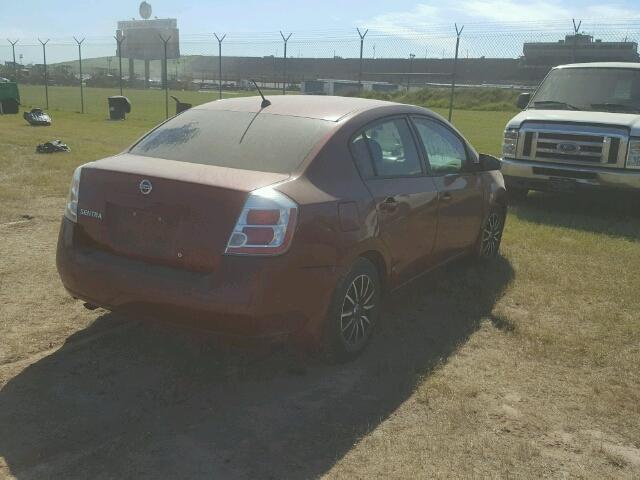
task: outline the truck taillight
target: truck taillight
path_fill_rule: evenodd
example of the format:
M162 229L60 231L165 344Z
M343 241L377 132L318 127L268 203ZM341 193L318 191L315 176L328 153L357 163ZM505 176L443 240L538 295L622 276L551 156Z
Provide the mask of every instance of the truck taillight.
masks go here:
M254 191L249 194L242 211L228 241L225 253L235 255L276 255L284 253L289 247L294 233L298 212L297 204L280 192L270 187L266 187Z

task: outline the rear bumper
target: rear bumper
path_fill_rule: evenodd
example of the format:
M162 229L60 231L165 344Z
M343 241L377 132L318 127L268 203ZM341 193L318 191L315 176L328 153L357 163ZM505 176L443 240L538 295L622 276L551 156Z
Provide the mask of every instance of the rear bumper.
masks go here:
M110 310L156 318L187 326L242 336L277 336L295 334L318 336L339 273L336 267L294 267L289 256L257 258L225 256L215 272L197 272L146 263L81 245L76 239L77 225L63 217L58 242L56 262L59 274L66 289L75 297Z
M640 171L636 172L625 170L625 171L601 168L591 168L566 165L548 164L511 159L501 159L502 166L501 171L508 185L536 190L556 190L590 188L632 190L640 190Z

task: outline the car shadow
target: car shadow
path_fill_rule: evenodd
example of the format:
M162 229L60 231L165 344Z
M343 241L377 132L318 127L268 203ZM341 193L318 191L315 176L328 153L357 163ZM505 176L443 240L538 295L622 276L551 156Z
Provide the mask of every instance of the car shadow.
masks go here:
M632 193L612 191L608 192L547 193L543 192L530 193L526 198L514 203L509 209L520 219L539 224L551 225L575 229L587 232L600 233L635 240L640 239L640 210L639 206L640 196L636 191Z
M111 314L102 315L88 328L70 337L60 349L30 365L8 382L0 392L0 454L16 478L110 478L114 477L173 478L307 478L323 474L348 452L357 440L384 420L410 396L419 380L443 362L478 329L482 319L490 319L493 306L515 275L509 262L502 257L486 262L459 261L413 283L388 297L374 342L361 357L345 365L329 365L316 358L302 357L284 346L273 350L235 348L207 337L172 328L133 321Z

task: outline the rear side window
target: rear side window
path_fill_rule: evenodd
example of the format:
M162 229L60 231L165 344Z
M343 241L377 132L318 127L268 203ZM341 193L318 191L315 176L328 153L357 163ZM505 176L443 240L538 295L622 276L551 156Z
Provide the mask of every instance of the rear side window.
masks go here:
M132 154L186 162L250 170L279 173L290 173L298 167L316 144L335 126L334 122L324 120L259 113L192 109L181 114L150 133L131 149Z
M361 173L365 178L374 176L383 177L397 177L419 175L423 173L420 159L406 119L394 119L377 123L367 128L359 135L354 138L351 145L351 149L357 165Z

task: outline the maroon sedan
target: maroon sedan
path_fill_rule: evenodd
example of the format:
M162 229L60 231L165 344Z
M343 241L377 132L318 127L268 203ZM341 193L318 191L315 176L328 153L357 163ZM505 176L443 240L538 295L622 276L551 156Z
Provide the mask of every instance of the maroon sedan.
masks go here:
M83 165L75 171L58 241L57 264L63 283L72 296L110 310L167 318L175 322L245 336L291 336L324 345L339 358L351 358L367 345L379 314L381 295L450 260L466 254L489 257L498 252L505 218L506 198L503 180L494 157L479 155L454 127L436 114L420 107L356 98L281 95L263 103L258 97L214 101L187 111L158 126L122 154Z

